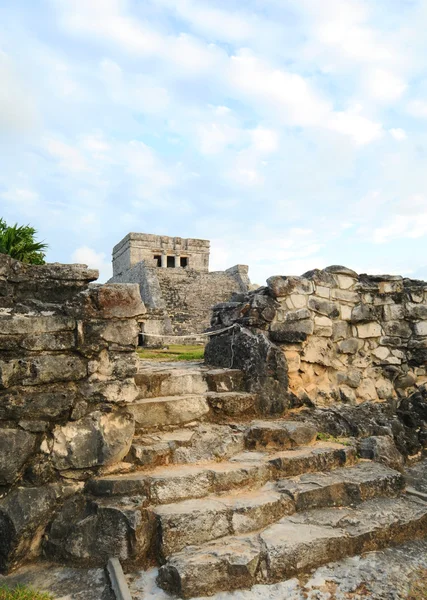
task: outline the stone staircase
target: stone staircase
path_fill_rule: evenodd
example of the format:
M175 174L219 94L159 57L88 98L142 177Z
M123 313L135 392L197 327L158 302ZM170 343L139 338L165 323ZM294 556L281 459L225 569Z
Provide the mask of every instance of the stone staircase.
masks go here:
M142 363L136 379L141 395L129 408L136 417L136 434L130 451L119 471L88 480L85 494L96 509L97 516L105 514L102 533L106 548L114 536L114 550L127 569L154 563L160 566L158 583L165 590L180 597L189 598L249 587L257 583L274 583L333 560L427 535L427 501L405 493L404 475L381 464L357 459L355 444L319 441L314 425L285 418L270 420L255 414L255 395L246 392L242 374L237 370L211 369L199 363ZM78 523L68 537L70 548L82 538ZM54 545L55 522L49 535Z

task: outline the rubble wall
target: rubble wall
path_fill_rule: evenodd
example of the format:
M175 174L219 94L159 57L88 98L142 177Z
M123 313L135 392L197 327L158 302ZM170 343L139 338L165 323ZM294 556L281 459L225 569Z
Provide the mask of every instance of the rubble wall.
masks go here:
M271 342L280 347L286 359L288 372L288 391L300 401L318 406L328 406L338 402L357 404L367 401L376 402L408 395L427 382L426 372L427 360L427 283L395 276L381 276L359 275L346 267L332 266L322 270L313 270L300 277L273 276L267 282L268 286L246 295L236 295L233 302L217 306L214 310L213 327L221 327L236 323L265 333ZM207 359L215 361L214 347L208 348ZM218 343L213 337L212 346Z
M137 390L134 382L138 320L145 312L138 286L117 284L92 285L99 274L83 265L50 264L41 266L26 265L0 254L0 570L6 570L39 551L40 541L45 528L64 498L81 489L86 478L113 468L128 452L134 433L133 417L126 411L126 405L137 397Z

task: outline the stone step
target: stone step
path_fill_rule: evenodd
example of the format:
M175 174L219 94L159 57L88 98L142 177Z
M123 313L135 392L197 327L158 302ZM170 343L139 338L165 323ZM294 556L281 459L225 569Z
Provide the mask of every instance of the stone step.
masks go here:
M135 382L139 390L139 399L180 395L204 394L209 391L216 392L223 392L244 391L243 373L235 369L209 369L201 363L155 363L148 361L140 361L137 374L135 376Z
M217 425L209 423L186 428L163 432L156 432L142 436L137 436L134 440L130 451L126 459L136 465L149 467L170 464L176 464L191 463L229 458L244 449L244 440L243 427L223 425Z
M189 598L211 595L218 592L249 588L258 583L276 583L332 561L378 549L410 539L416 539L427 535L427 503L415 498L402 496L398 498L378 498L364 502L354 507L342 508L328 508L307 511L282 518L279 522L269 526L259 533L239 536L231 536L199 546L192 546L170 556L167 563L159 569L158 584L165 590L181 598Z
M243 452L232 457L229 461L198 464L174 465L159 467L154 469L94 478L86 483L86 492L95 496L123 496L142 495L146 496L148 504L165 504L188 499L200 498L208 495L246 487L254 489L262 486L269 480L274 480L284 476L293 475L330 469L353 464L357 458L354 447L319 442L312 446L273 454L256 452Z
M142 429L145 430L173 425L180 425L198 420L209 413L209 406L205 395L186 395L176 396L169 396L140 399L131 404L127 405L127 409L134 415L136 427L137 431Z
M163 559L172 553L177 552L190 545L198 545L228 535L238 535L262 529L286 515L314 507L343 506L354 504L379 496L395 496L400 493L404 485L404 477L399 473L381 464L364 462L353 467L341 468L329 473L317 473L305 475L295 478L281 480L275 484L271 483L258 490L240 491L227 495L218 495L159 506L149 509L153 514L157 523L160 542L158 546L159 558Z
M253 415L256 413L256 394L244 392L229 391L225 392L208 392L206 395L207 400L214 414L220 417L231 417Z
M258 420L252 422L246 431L245 435L246 447L251 450L262 449L290 449L299 446L306 446L314 442L317 436L317 431L314 425L309 423L280 420L270 421Z

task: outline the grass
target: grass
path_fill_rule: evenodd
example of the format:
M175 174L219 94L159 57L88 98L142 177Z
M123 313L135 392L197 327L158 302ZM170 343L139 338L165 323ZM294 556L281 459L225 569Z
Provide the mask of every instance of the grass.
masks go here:
M349 441L343 438L338 438L326 433L321 433L321 432L317 434L317 440L334 443L340 444L346 446L350 446L351 444Z
M414 573L413 580L406 600L427 600L427 569L420 569Z
M29 587L23 586L18 586L12 589L0 585L0 600L53 600L53 596L47 593L43 592L38 592Z
M203 360L204 354L204 347L199 345L171 345L161 349L147 348L139 348L137 352L140 358L161 361L188 361Z

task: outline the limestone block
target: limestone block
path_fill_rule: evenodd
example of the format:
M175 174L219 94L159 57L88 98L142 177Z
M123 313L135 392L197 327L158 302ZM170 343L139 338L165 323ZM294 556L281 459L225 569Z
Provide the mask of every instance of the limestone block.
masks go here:
M408 318L416 320L427 320L427 304L420 304L406 303L406 310ZM397 318L403 318L402 316Z
M41 354L43 355L29 356L19 359L12 359L8 361L0 361L0 387L7 388L13 385L21 385L28 386L65 381L73 381L81 379L87 376L87 364L85 360L77 355L61 354Z
M128 351L129 349L136 348L138 338L139 328L135 319L129 319L125 320L121 320L112 320L108 321L100 320L91 320L83 324L83 330L79 345L84 351L89 349L93 352L98 352L102 349L113 345L116 350L122 349Z
M291 307L297 309L305 307L307 304L307 296L299 294L291 294L288 299L289 303L290 303Z
M358 441L358 452L361 458L372 460L385 464L393 469L402 470L404 465L404 460L402 455L400 454L395 445L392 437L388 436L370 436L372 437L363 438Z
M135 383L134 378L130 378L125 380L109 380L83 381L79 387L82 394L89 399L94 399L107 402L120 404L133 402L139 396L139 391Z
M289 312L285 315L285 319L283 320L290 322L302 320L306 319L310 319L312 314L307 308L303 308L298 310Z
M351 306L343 305L340 306L341 316L342 320L346 321L350 321L352 316L352 310Z
M300 365L301 364L300 353L295 351L287 351L285 350L284 352L288 367L288 372L291 373L299 371Z
M0 335L27 335L43 333L52 333L62 331L70 331L76 329L76 321L71 318L56 315L46 316L39 315L35 316L31 315L19 315L15 314L2 317L0 317Z
M388 336L394 337L407 338L412 335L412 330L409 324L405 321L386 321L383 325L384 332Z
M61 331L63 332L35 334L26 336L21 340L20 345L24 349L32 351L61 351L74 349L76 345L76 337L74 331Z
M267 279L267 284L273 296L277 298L294 294L309 294L313 293L313 282L302 277L291 276L287 277L283 276L274 276Z
M308 302L309 308L316 312L326 316L333 319L339 317L339 310L336 304L321 298L317 298L316 296L310 296Z
M321 316L322 317L316 316L314 320L315 324L316 325L322 327L332 327L333 323L332 320L327 317Z
M354 304L359 301L359 295L355 292L347 290L337 289L331 289L331 299L333 299Z
M62 384L59 389L43 386L42 391L36 388L26 388L24 392L17 390L3 395L0 404L0 420L18 420L23 418L32 419L48 419L63 418L69 414L72 406L76 399L76 392L72 389L67 389L66 385Z
M327 287L320 285L316 285L315 288L315 294L318 296L329 300L330 298L330 289Z
M350 387L346 385L342 385L339 387L340 397L342 401L343 402L348 403L352 403L352 404L356 403L356 395L354 390Z
M326 366L331 366L331 345L330 341L326 338L312 336L314 337L310 337L304 349L303 354L303 361L310 363L317 363Z
M273 323L270 330L270 337L274 342L283 343L289 342L292 343L303 341L307 339L307 336L312 334L314 330L314 325L312 319L305 319L303 320L280 323Z
M108 559L112 556L118 557L122 563L141 561L145 559L154 531L154 523L140 505L124 501L99 500L94 501L81 496L70 499L66 502L58 515L50 526L45 546L45 552L49 558L85 567L92 566L104 567Z
M382 333L381 325L376 322L367 322L369 323L364 323L357 326L357 332L359 337L363 339L367 338L376 337L381 337Z
M346 339L349 335L349 326L347 322L343 321L335 321L332 326L333 334L333 340L336 341L343 340L341 339Z
M362 376L360 372L354 369L349 369L344 372L337 372L337 381L339 385L346 385L354 389L358 388L362 381Z
M372 354L377 358L381 360L382 360L386 359L389 355L390 354L390 350L386 347L382 346L379 346L372 351Z
M424 296L422 288L417 290L412 290L410 293L410 295L412 302L416 303L420 303L423 302Z
M35 436L19 429L0 429L0 486L2 486L13 483L22 467L33 452L35 447Z
M316 326L314 330L314 333L316 336L328 338L332 337L332 327L322 327Z
M375 383L372 379L364 378L357 389L357 396L363 401L373 401L378 400L377 392L376 390Z
M139 285L135 284L112 284L94 285L80 294L81 302L70 307L70 311L73 311L78 318L96 318L100 319L129 318L137 317L143 315L147 312L145 306L142 302Z
M380 338L379 343L380 345L394 347L398 347L402 345L402 341L400 337L399 337L384 336Z
M395 395L393 384L389 380L382 378L375 380L375 384L378 396L381 399L386 399L393 398Z
M79 484L64 485L60 484L53 484L40 487L18 487L0 501L0 565L0 572L4 572L19 565L21 561L36 558L40 552L40 546L43 534L49 522L55 515L55 510L59 500L66 498L77 492L83 485Z
M300 446L307 446L311 444L316 440L317 432L316 428L310 423L286 421L258 421L253 421L245 433L245 437L246 447L251 450L276 449L291 449Z
M399 293L403 291L403 281L400 277L399 280L393 281L381 281L378 285L380 294L384 294Z
M388 304L383 307L384 320L389 321L397 321L405 318L405 310L403 305L399 304ZM427 309L426 314L427 316Z
M357 279L356 278L347 276L348 275L343 275L337 274L336 277L339 287L343 290L347 290L353 286L357 281Z
M359 304L352 308L351 316L351 320L353 323L366 322L376 320L377 316L377 310L374 306L370 305L363 304Z
M98 411L78 421L70 422L63 427L57 426L53 433L54 439L51 453L54 466L59 470L74 469L80 469L103 465L107 466L120 462L129 451L135 430L134 418L126 412L102 413Z
M338 351L344 354L354 354L358 352L362 345L362 342L356 338L349 338L341 341L337 344Z
M333 265L326 267L325 270L327 273L331 273L335 275L344 275L350 277L354 279L358 279L358 274L354 271L344 266L340 265Z
M426 321L422 321L415 324L414 329L415 334L421 336L427 336L427 319Z

